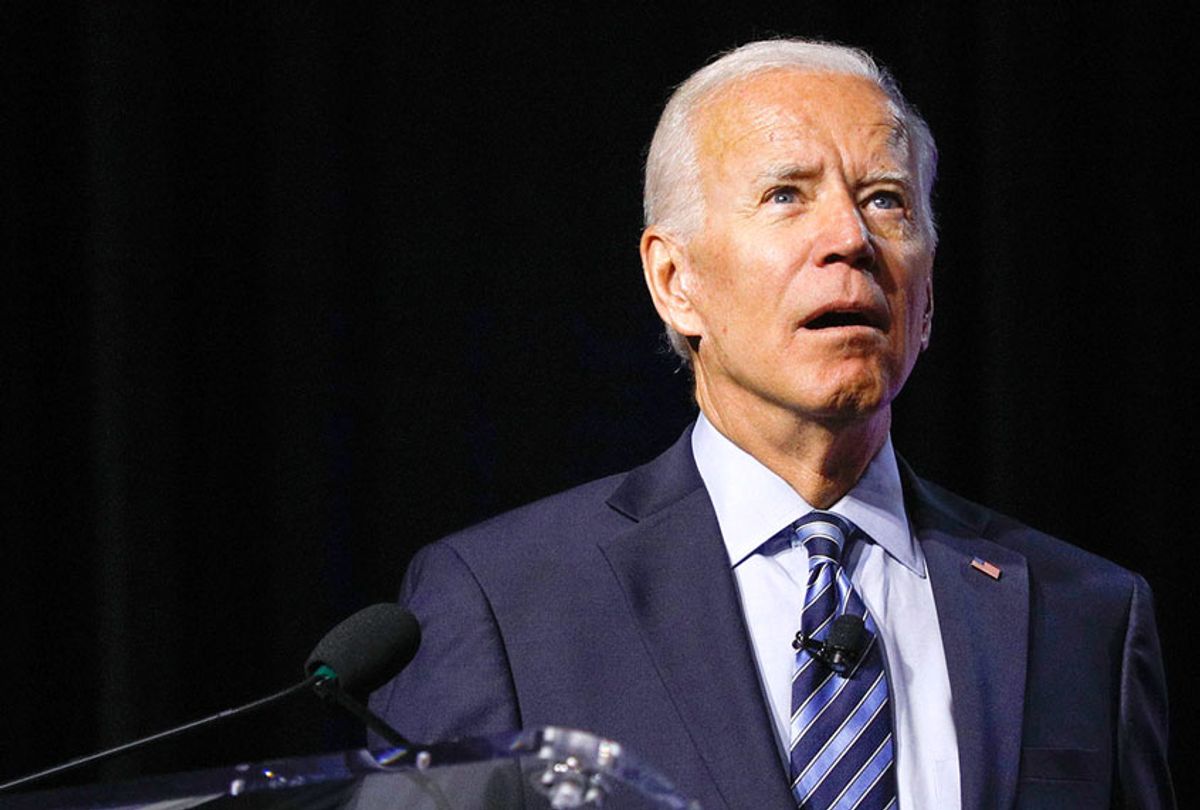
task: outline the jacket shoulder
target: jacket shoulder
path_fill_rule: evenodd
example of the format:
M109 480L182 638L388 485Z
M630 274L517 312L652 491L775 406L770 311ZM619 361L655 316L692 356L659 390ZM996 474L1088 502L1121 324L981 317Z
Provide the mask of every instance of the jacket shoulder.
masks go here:
M469 562L484 561L502 555L507 558L513 555L542 554L548 557L595 547L596 543L629 527L686 496L702 485L692 457L690 425L675 442L657 457L631 470L597 479L499 515L446 537L441 543L451 547Z
M1114 588L1128 598L1134 588L1145 587L1144 580L1137 574L1097 554L1032 527L1014 518L961 496L935 483L914 476L910 500L915 508L917 523L939 522L959 528L1024 556L1028 562L1031 574L1041 581L1073 581L1079 584Z
M598 537L627 527L631 521L606 503L629 473L622 473L594 480L503 513L451 534L437 542L451 548L472 566L485 563L494 556L507 559L528 554L560 553L594 543Z

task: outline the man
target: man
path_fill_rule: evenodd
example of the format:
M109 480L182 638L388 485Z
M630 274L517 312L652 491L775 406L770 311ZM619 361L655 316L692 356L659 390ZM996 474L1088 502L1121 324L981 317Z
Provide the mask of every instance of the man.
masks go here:
M896 457L889 439L891 405L930 337L935 234L929 199L936 157L929 130L886 75L862 52L821 43L772 40L743 46L698 72L676 91L663 114L648 157L642 259L648 289L672 341L693 372L700 417L675 446L642 468L589 484L477 526L422 550L407 573L402 598L422 621L424 641L413 666L375 697L375 707L409 737L431 740L547 724L582 727L623 742L707 807L1093 808L1174 806L1165 761L1165 692L1149 590L1138 576L921 481Z

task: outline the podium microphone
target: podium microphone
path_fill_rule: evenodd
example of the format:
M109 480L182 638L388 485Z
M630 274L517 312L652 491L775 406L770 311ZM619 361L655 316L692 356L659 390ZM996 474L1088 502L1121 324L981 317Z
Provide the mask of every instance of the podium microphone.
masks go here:
M312 684L320 696L337 704L355 716L371 730L396 747L409 748L411 743L354 697L352 693L369 693L383 685L404 668L414 656L420 640L420 627L413 615L395 603L380 603L364 609L335 627L321 640L308 658L305 667L310 679L318 679Z
M420 641L420 626L411 613L394 603L380 603L363 609L338 624L318 644L306 663L307 678L295 685L250 703L223 711L149 736L63 763L0 785L1 793L143 748L154 743L183 735L220 722L249 714L280 702L297 693L311 688L345 708L394 745L406 747L410 744L397 732L355 700L349 693L373 691L400 672L412 660Z

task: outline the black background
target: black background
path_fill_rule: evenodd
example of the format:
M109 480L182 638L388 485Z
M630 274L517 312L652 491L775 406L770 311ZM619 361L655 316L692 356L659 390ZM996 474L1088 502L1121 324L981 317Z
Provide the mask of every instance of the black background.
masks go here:
M2 373L0 610L6 675L0 711L0 776L10 776L244 701L297 680L309 649L335 621L367 603L392 598L408 558L422 543L495 512L645 460L669 444L693 415L686 379L660 350L658 322L639 279L640 165L668 90L717 51L770 34L820 36L866 47L891 68L932 125L942 154L936 202L941 224L934 342L896 406L895 444L923 475L1144 573L1155 589L1173 701L1173 763L1182 796L1194 785L1188 607L1194 589L1196 385L1194 90L1181 76L1195 27L1162 8L1105 4L1079 14L1039 4L778 3L732 10L727 2L468 7L320 2L108 3L0 3ZM84 775L88 779L346 747L358 732L309 699L282 710Z

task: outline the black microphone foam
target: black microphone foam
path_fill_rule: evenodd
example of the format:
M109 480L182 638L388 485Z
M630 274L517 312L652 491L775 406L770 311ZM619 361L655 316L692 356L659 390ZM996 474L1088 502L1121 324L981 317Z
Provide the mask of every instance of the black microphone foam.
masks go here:
M395 676L411 661L420 643L420 627L415 617L396 603L380 603L364 608L338 624L317 644L305 664L305 671L310 675L323 665L336 673L341 688L346 691L361 694L373 691Z

